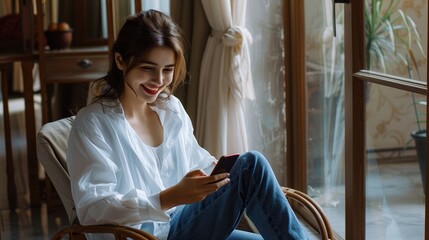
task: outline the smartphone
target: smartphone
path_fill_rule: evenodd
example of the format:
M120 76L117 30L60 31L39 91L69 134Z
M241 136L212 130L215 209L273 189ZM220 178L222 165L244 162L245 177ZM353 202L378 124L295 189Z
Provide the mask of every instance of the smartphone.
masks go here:
M241 154L236 153L236 154L225 155L221 157L215 166L213 170L210 175L212 176L217 174L224 173L229 173L239 156Z

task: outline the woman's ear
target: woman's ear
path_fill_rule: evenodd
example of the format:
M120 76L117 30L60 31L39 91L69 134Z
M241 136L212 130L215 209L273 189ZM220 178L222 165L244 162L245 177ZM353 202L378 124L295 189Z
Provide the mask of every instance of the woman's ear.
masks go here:
M123 70L124 70L124 64L122 58L122 57L119 53L115 52L115 62L118 68L118 69Z

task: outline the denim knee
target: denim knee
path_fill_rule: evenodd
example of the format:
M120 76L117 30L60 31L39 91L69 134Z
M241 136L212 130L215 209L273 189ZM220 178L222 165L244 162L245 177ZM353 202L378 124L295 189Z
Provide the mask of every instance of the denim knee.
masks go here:
M241 154L240 158L244 159L243 165L246 166L248 166L244 168L252 168L255 166L266 167L270 167L270 165L268 161L264 155L257 151L254 150Z

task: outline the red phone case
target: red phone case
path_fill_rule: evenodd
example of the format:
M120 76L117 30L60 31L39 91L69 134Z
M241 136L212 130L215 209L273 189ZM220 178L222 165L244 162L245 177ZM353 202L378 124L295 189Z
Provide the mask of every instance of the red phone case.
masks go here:
M219 160L212 172L211 175L214 175L222 173L230 172L230 171L235 163L239 156L238 152L237 154L233 154L222 156Z

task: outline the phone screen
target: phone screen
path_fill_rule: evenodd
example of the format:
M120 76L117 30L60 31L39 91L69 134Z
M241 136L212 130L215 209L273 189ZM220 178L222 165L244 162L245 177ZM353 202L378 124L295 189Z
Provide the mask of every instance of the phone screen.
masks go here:
M217 174L230 172L230 171L235 163L239 156L239 154L229 154L231 155L226 155L221 157L210 175L215 175Z

